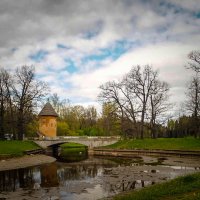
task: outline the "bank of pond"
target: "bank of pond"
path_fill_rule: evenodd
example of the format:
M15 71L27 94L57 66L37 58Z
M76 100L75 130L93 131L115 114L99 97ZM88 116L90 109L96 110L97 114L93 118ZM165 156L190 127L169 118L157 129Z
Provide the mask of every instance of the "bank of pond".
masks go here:
M195 200L200 199L200 161L198 156L194 157L154 155L132 155L127 157L97 156L88 155L88 149L85 145L74 143L65 143L60 146L58 154L57 161L53 163L13 170L0 171L0 199L19 199L23 197L28 200L35 199L68 199L72 200L93 199L108 199L124 200L128 199L141 200L155 200L159 199L164 200ZM36 150L40 148L35 143L28 141L0 141L0 155L22 156L26 151ZM124 140L107 147L109 149L133 149L147 147L142 149L162 149L164 141L169 143L170 139L165 140L163 139L152 140L147 139L143 140ZM182 145L187 143L190 150L199 150L200 144L198 139L190 138L183 138L179 139L171 139L171 144L166 144L165 149L172 149L176 146L175 150L185 150ZM160 145L154 143L160 142ZM0 159L0 166L2 161Z
M200 151L200 138L188 137L184 137L186 138L160 138L154 139L146 138L142 140L140 139L131 139L121 140L114 144L108 146L105 148L114 149L125 149L129 150L134 149L140 149L157 150L155 149L164 150L181 150Z
M134 149L146 149L153 150L157 149L162 150L183 150L200 151L200 139L196 139L192 137L188 137L184 138L164 138L150 139L146 138L142 140L138 139L121 140L118 142L114 144L108 146L105 148L114 149L125 149L129 150ZM24 155L26 151L37 150L42 148L40 147L32 141L14 141L10 140L12 141L0 141L0 157L11 157L20 156ZM67 143L60 146L64 149L63 152L69 151L69 148L79 148L81 153L85 146L80 144ZM76 150L74 149L71 151Z
M14 170L0 171L0 199L58 199L62 200L66 199L75 200L91 199L93 200L105 198L124 199L164 199L165 195L168 199L172 199L183 193L187 195L192 194L192 197L198 197L199 193L200 167L199 162L199 158L195 157L171 157L149 156L133 156L129 158L88 156L85 160L69 162L68 161L58 160L49 164L45 164L32 167L22 168ZM186 178L177 181L171 180L179 176L184 176L189 174ZM190 175L190 174L197 173L197 175ZM142 195L138 189L141 189ZM147 190L150 186L151 190ZM145 188L143 196L143 188Z
M32 141L25 141L11 140L9 141L0 141L0 158L16 157L25 155L26 153L24 152L31 150L37 150L42 148L40 147Z
M116 200L168 200L199 200L200 198L200 173L195 173L197 174L192 174L176 178L173 180L165 182L161 184L157 184L152 186L150 186L141 190L136 191L132 192L129 192L125 194L116 195L113 199Z

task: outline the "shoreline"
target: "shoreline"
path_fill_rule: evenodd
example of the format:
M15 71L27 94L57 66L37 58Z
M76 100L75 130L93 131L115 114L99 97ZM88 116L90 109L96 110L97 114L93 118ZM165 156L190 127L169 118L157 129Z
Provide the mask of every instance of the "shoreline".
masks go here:
M187 156L196 157L200 157L200 151L195 151L187 150L189 151L181 150L169 150L151 149L135 149L131 150L125 149L117 149L99 148L94 148L90 153L97 156L107 156L124 157L129 157L137 155L158 155L163 156Z
M138 155L149 155L178 156L200 157L200 151L191 151L171 150L160 150L156 149L152 150L142 149L133 150L121 149L113 149L99 148L95 148L93 149L89 149L88 152L89 155L100 156L104 156L125 157L130 157ZM48 164L56 161L56 158L42 154L32 154L28 155L25 155L21 157L5 157L0 159L0 171L14 170L17 169L35 166L44 164Z
M11 170L19 169L29 167L31 167L44 164L48 164L53 162L57 160L56 159L52 157L46 155L40 154L36 154L32 155L33 154L29 155L25 155L21 157L16 157L4 159L0 160L0 171L4 171Z

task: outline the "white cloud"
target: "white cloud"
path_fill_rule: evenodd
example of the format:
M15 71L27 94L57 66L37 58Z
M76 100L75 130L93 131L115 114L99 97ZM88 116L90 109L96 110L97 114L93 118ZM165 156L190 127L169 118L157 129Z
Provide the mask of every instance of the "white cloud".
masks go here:
M151 45L147 46L137 49L131 51L122 56L117 60L112 63L94 71L89 73L77 74L74 75L69 79L72 84L74 88L74 92L71 93L72 96L78 96L83 98L88 97L95 100L99 92L98 86L110 80L117 80L121 78L126 73L130 70L132 66L139 65L151 64L154 68L159 70L161 80L166 81L171 85L172 91L172 101L180 100L180 92L182 97L184 96L185 84L190 78L190 71L186 70L184 66L187 64L187 54L192 50L198 48L198 44L190 45L179 43L173 42L175 43L164 43L155 45Z
M199 13L200 7L199 0L194 0L190 1L186 0L169 0L169 3L170 1L173 5L174 4L178 6L181 6L182 8L187 9L191 11L198 11Z
M46 81L51 85L52 93L56 92L64 98L74 99L81 103L94 102L99 91L98 89L99 85L107 81L120 78L129 71L132 66L138 64L142 65L149 64L153 65L155 69L159 69L161 79L170 82L172 89L172 101L178 101L184 97L184 89L185 83L189 80L190 74L183 66L187 63L187 55L189 51L200 48L200 19L195 16L199 10L198 0L180 0L154 1L102 0L100 4L98 0L90 1L84 1L78 0L73 2L67 1L32 1L22 0L16 5L12 0L0 1L0 65L12 70L17 66L34 64L39 78ZM116 60L109 56L102 60L90 60L87 62L83 62L83 58L93 54L98 54L101 48L105 48L109 49L117 40L126 40L135 44L130 50ZM33 61L29 56L36 53L41 50L49 52L41 61ZM71 75L67 70L67 66L66 59L70 59L79 70ZM89 32L96 33L91 38L83 37ZM58 43L67 47L66 49L57 48Z
M165 16L159 15L156 13L150 10L146 10L148 11L145 11L145 15L142 15L140 16L137 24L138 28L143 29L150 28L154 28L160 26L161 26L167 22L167 18L163 17Z

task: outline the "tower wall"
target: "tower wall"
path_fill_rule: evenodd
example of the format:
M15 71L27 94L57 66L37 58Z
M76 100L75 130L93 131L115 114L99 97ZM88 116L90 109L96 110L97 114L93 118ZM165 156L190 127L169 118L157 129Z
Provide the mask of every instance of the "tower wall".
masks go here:
M56 117L52 116L39 116L39 132L43 134L44 136L51 137L55 137L57 136L56 132L57 134L57 122Z

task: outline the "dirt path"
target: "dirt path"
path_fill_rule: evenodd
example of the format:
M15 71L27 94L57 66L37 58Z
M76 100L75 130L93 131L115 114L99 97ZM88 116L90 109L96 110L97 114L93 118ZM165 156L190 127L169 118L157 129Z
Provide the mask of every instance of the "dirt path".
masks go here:
M22 157L6 159L4 160L0 160L0 171L2 171L14 169L18 169L28 167L44 164L50 163L55 161L56 159L52 157L40 154L36 154L38 155L26 155Z

